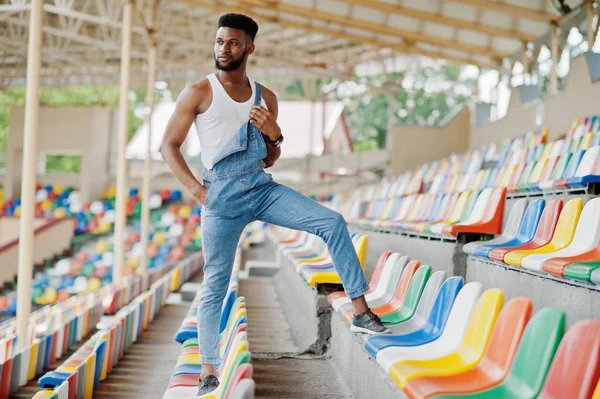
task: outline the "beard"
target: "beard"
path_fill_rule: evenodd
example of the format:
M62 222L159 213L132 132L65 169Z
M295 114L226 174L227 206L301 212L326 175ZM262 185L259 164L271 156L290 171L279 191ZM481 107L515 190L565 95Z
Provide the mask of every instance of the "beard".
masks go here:
M216 54L214 57L215 63L215 67L219 70L227 72L234 71L240 68L244 61L244 57L243 56L236 60L237 59L232 59L229 64L225 65L221 64L217 58Z

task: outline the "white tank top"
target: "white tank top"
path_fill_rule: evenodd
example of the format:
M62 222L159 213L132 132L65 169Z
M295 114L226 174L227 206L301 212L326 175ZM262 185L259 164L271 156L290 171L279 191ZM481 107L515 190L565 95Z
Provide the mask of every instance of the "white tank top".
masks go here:
M203 114L198 114L195 120L195 128L199 138L201 151L201 159L204 166L210 170L213 166L213 161L219 152L220 147L228 142L249 119L249 113L255 98L255 83L253 79L249 78L252 91L250 99L242 103L234 101L227 93L214 73L207 76L211 86L212 92L212 101L208 109ZM263 98L260 103L267 108Z

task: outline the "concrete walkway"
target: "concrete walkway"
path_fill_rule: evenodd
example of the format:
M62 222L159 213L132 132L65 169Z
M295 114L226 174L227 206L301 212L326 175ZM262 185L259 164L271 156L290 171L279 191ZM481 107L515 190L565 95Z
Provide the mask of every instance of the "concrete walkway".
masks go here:
M341 378L335 367L329 360L321 358L313 358L297 355L298 350L290 333L288 325L275 291L273 278L263 277L252 277L240 282L240 295L246 296L248 320L248 337L253 360L254 373L253 377L256 383L256 397L261 399L265 398L290 399L345 399L353 397Z

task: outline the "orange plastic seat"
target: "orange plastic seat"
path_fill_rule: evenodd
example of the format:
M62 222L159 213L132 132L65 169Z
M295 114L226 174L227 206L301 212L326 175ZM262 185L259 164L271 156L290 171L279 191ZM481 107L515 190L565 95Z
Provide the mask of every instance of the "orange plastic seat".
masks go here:
M496 323L485 352L481 360L474 368L459 374L446 376L432 377L421 377L408 381L403 389L410 398L427 398L439 394L455 394L476 392L494 386L506 377L517 350L526 326L531 316L532 304L528 298L516 298L512 300L514 305L510 315Z

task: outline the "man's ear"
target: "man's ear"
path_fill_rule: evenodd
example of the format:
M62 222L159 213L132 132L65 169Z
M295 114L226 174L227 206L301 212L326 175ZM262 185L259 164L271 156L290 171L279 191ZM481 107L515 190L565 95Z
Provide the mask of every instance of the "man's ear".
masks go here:
M248 45L246 52L247 55L253 54L255 50L255 45L256 44L252 43Z

